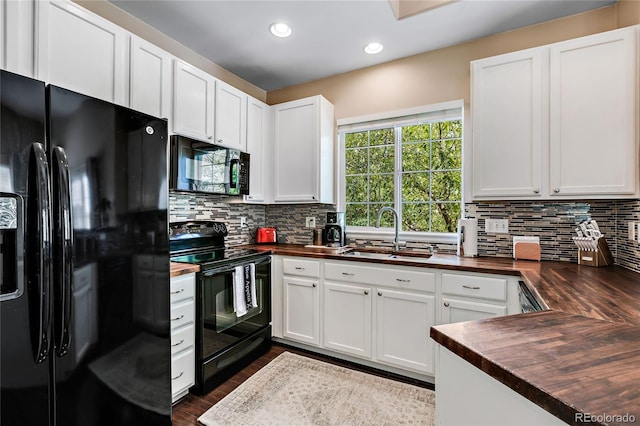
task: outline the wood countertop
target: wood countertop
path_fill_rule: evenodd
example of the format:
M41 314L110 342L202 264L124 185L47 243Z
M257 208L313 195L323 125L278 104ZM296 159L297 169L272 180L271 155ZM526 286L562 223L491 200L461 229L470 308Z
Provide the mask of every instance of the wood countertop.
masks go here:
M175 277L191 273L197 272L200 270L200 266L195 264L190 264L174 262L170 262L170 276Z
M359 261L474 272L518 275L549 310L535 313L514 315L484 320L435 326L431 328L431 337L451 351L567 423L576 424L575 413L586 413L594 416L631 414L640 423L640 274L618 266L596 268L567 262L527 261L488 257L463 258L452 255L434 255L426 262L416 262L348 257L305 248L301 245L276 244L251 246L274 254ZM600 424L615 424L615 420Z
M473 365L535 403L568 424L580 424L575 413L585 413L591 416L634 416L636 421L640 421L640 327L631 325L578 316L559 311L545 311L495 318L488 320L442 325L431 328L431 336L439 343ZM602 424L615 424L621 422L608 421L603 418Z

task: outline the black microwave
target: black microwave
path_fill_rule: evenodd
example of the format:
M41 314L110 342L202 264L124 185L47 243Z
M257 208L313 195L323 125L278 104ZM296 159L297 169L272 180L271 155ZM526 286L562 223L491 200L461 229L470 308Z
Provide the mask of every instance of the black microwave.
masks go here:
M249 195L249 177L250 155L241 151L191 139L183 136L173 135L170 141L170 189L176 191L183 191L233 195Z

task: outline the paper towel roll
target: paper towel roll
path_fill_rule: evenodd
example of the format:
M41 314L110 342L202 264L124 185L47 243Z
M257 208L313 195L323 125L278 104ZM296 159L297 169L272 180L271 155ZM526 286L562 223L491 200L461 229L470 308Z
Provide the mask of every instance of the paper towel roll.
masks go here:
M477 219L460 219L458 222L458 248L457 252L458 256L472 257L476 257L478 253L477 245L478 241L478 223Z

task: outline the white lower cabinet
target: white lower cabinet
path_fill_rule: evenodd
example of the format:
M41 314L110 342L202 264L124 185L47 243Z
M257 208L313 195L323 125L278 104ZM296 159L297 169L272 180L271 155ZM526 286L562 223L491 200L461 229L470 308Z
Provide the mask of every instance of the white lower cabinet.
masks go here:
M430 337L430 328L434 325L520 313L517 277L416 267L361 262L286 256L274 256L274 301L273 308L274 338L349 360L396 373L427 380L435 375L435 358L436 344Z
M316 346L320 345L320 295L319 290L320 262L316 260L292 258L277 259L276 263L282 267L282 276L274 278L282 287L283 303L282 335L286 338L295 341Z
M473 301L469 301L442 297L441 319L443 324L460 322L484 319L499 316L503 316L507 314L507 310L506 306L489 304Z
M372 355L372 336L371 331L372 309L371 288L366 286L324 282L324 299L323 322L324 327L323 342L325 348L332 349L347 354L370 359Z
M470 273L461 273L444 272L441 277L442 283L441 314L441 324L452 323L482 319L511 314L520 313L521 309L519 303L517 278L512 277Z
M426 294L378 288L375 295L376 303L376 360L386 364L427 374L434 374L434 352L435 342L429 338L429 331L431 326L435 325L435 296Z
M319 295L318 280L296 278L287 276L283 278L284 302L283 336L290 339L304 343L315 345L320 345L319 318Z
M195 284L195 272L171 278L170 287L170 313L171 343L171 369L172 401L174 402L186 395L191 387L195 384L195 351L194 347L195 339L195 306L194 302Z

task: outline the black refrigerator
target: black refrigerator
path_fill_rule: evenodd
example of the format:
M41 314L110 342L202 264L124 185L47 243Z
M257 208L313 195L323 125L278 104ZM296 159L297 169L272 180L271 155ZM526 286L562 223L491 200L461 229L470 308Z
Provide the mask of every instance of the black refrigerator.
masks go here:
M170 375L167 151L167 121L5 71L0 73L0 425L171 425L171 379Z

